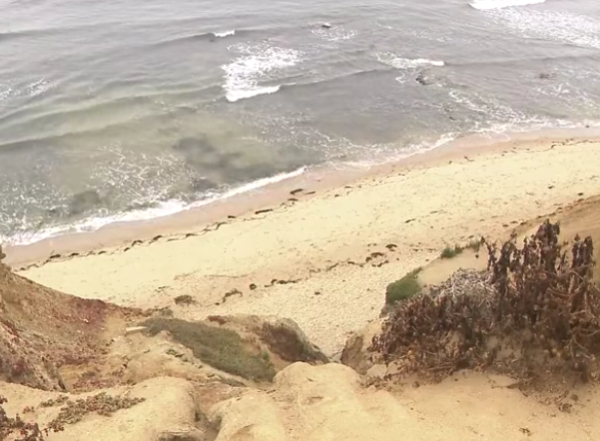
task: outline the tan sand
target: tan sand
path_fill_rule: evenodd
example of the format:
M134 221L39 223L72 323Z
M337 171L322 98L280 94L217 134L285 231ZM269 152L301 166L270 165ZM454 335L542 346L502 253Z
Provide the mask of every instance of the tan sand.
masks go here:
M216 441L258 440L263 441L314 441L337 440L360 441L365 440L394 441L398 440L427 441L488 440L493 441L537 439L548 441L597 439L600 428L597 409L594 404L598 399L597 391L577 390L577 400L572 413L559 412L555 403L541 403L532 397L525 397L520 391L508 388L513 382L504 377L468 373L458 375L439 384L415 388L408 386L398 394L361 387L359 376L347 367L335 364L314 367L297 362L279 373L275 381L275 390L271 393L257 392L217 404L213 409L211 417L221 421L221 429Z
M600 188L600 141L569 140L561 142L535 141L507 143L479 154L459 155L451 161L402 166L384 176L372 177L345 187L320 193L313 197L297 195L298 202L279 207L265 213L246 215L206 229L199 225L197 234L182 240L164 238L140 244L129 249L53 262L20 272L25 276L47 286L83 297L104 299L125 305L148 307L172 305L178 317L201 318L213 314L242 313L285 316L294 319L312 340L330 354L339 352L347 334L379 315L386 285L412 269L435 259L445 245L468 241L474 235L498 236L512 226L539 215L553 212L560 206L598 192ZM173 299L179 295L190 295L198 302L194 307L174 307Z
M508 440L579 441L597 441L600 428L597 406L599 395L597 388L574 388L570 397L560 396L541 401L537 396L527 396L512 386L515 382L505 377L466 372L447 379L440 384L415 387L405 385L391 391L363 387L359 376L348 367L332 363L318 367L296 362L279 373L271 390L246 389L242 391L220 384L215 386L195 384L177 378L157 377L132 386L123 386L102 391L113 397L145 398L142 402L128 409L117 410L109 417L88 412L78 424L66 424L64 432L50 433L46 441L120 440L125 441L203 441L209 439L220 441L326 441L337 440L360 441L368 440L389 441L403 440L420 441L504 441ZM12 416L31 405L36 411L24 415L25 420L35 419L43 427L58 415L61 406L43 407L39 403L65 395L2 383L2 393L8 397L7 412ZM96 392L69 397L73 401L100 393ZM208 430L211 426L220 428L217 437ZM559 410L560 403L570 404L569 411Z

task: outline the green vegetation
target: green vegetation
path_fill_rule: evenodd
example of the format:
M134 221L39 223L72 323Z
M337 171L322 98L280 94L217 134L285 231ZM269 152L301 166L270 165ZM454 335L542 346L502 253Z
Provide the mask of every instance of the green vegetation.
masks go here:
M421 287L418 281L418 275L422 268L417 268L404 276L404 277L388 285L386 291L386 304L390 305L407 300L419 293L421 291Z
M261 353L255 353L248 349L239 334L231 330L207 325L199 322L190 322L178 319L152 318L142 324L147 327L150 335L155 335L162 331L167 331L172 335L173 339L192 350L194 355L205 363L219 370L248 379L256 381L272 381L276 372L270 360Z
M464 369L478 371L491 370L512 377L520 384L545 390L550 385L555 388L559 378L565 396L580 382L591 383L600 377L600 291L593 285L595 260L593 238L576 235L570 245L560 235L560 225L547 220L520 246L516 236L500 245L481 242L491 264L489 271L459 270L440 285L430 287L429 291L397 305L382 325L382 331L373 340L368 350L395 367L396 372L387 377L402 379L413 372L435 382ZM507 347L521 355L517 357L497 356Z
M456 246L452 247L447 246L442 252L440 257L443 259L450 259L455 257L460 254L464 251L463 247L459 245L454 245Z

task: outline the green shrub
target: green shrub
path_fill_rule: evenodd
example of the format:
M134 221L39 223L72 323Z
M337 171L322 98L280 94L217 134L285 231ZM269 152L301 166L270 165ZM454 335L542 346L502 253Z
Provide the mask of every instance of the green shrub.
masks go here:
M168 331L176 341L192 350L195 356L207 364L222 371L248 379L258 381L272 381L276 372L269 358L265 357L263 353L251 351L240 336L234 331L204 324L200 322L190 322L178 319L152 318L142 324L148 328L149 335L155 335L162 331Z
M453 246L455 247L446 247L442 252L440 257L443 259L450 259L455 257L460 254L464 251L464 248L458 245Z
M397 281L391 283L387 286L386 293L386 304L392 305L398 302L405 301L419 293L421 291L421 287L418 281L418 275L422 268L419 268L405 275L405 276Z

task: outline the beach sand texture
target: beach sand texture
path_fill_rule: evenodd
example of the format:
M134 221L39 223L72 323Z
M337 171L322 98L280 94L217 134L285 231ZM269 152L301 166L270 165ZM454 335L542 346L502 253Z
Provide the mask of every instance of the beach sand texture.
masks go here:
M186 238L168 237L122 249L29 267L20 274L44 285L82 297L106 300L122 305L148 308L172 306L177 316L187 319L200 319L212 314L242 313L285 316L296 321L312 341L329 354L339 353L349 332L377 317L383 304L386 285L408 272L437 258L443 246L466 242L477 236L497 237L526 220L550 213L570 202L597 193L600 186L600 142L596 140L570 139L560 142L540 141L514 142L466 156L459 152L452 158L409 166L398 165L384 175L371 177L344 187L306 197L304 192L296 196L299 201L209 226L202 225ZM174 306L173 298L189 294L198 303L184 308Z

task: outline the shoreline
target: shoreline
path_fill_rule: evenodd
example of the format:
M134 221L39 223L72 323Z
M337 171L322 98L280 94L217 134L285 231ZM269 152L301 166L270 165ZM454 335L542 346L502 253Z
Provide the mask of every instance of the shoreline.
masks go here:
M484 135L472 134L457 138L440 146L414 153L402 158L379 164L358 168L346 167L342 170L331 164L310 168L301 174L227 197L171 214L149 219L113 222L89 232L69 233L50 237L25 245L5 245L4 249L7 256L5 262L19 270L52 261L83 256L103 251L113 251L164 238L177 240L178 236L192 235L203 232L211 227L249 215L273 210L279 207L295 204L321 193L334 191L365 180L381 178L399 170L433 166L445 162L463 158L466 154L476 157L508 149L526 148L533 143L558 143L570 140L600 139L600 127L580 129L546 129L539 131L509 134L499 134L495 138Z
M531 135L527 139L483 146L481 142L463 143L460 148L438 149L432 157L424 155L401 164L391 164L351 183L310 194L316 187L308 187L297 203L273 204L272 192L263 192L271 205L235 218L202 225L172 237L163 232L149 241L136 240L122 247L66 258L58 257L18 272L22 276L46 286L74 295L143 309L170 308L175 317L187 320L201 320L211 315L249 314L286 317L296 321L310 339L328 354L336 354L342 349L348 335L378 317L384 302L386 286L417 267L424 267L439 258L443 247L466 244L479 237L500 239L540 216L549 216L572 203L599 194L600 138L573 137L554 142ZM297 181L278 188L288 198ZM192 302L185 307L174 300L188 295ZM323 179L318 185L331 184L330 180Z

